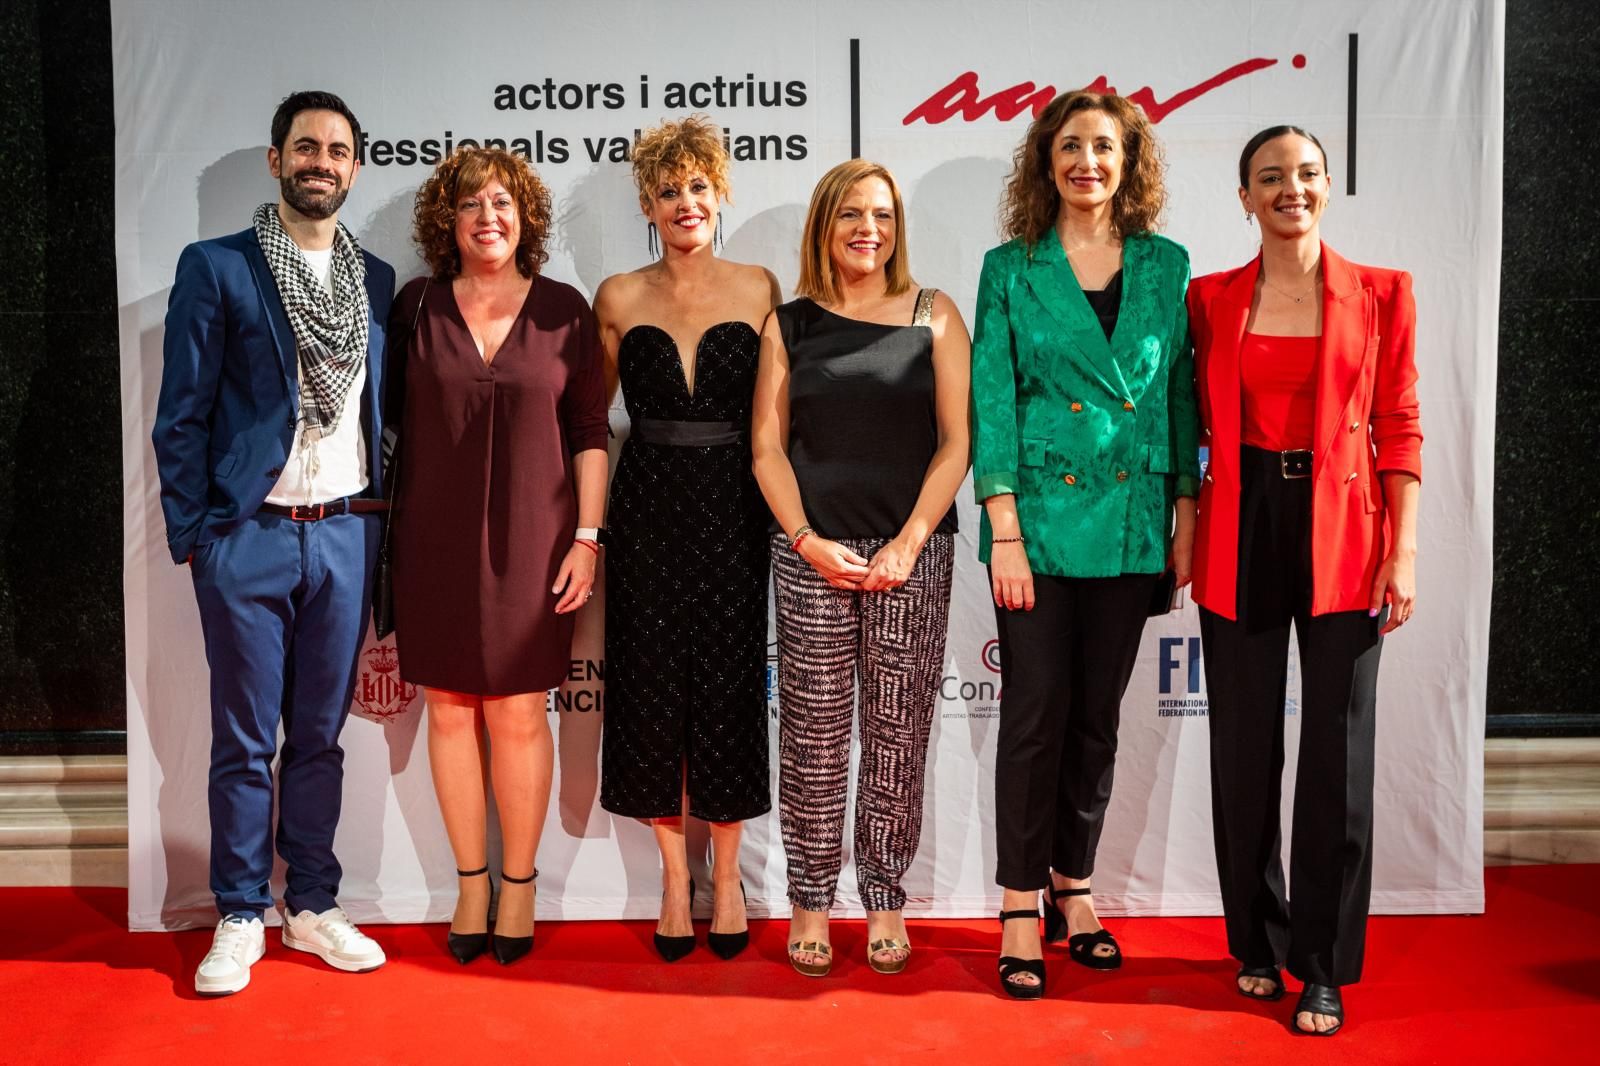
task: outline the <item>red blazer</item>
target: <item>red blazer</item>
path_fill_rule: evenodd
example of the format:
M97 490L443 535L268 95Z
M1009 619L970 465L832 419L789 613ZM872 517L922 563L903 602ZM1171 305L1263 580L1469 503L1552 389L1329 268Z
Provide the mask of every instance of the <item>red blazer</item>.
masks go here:
M1312 482L1312 614L1368 609L1372 582L1392 536L1377 473L1395 470L1421 476L1421 442L1414 356L1415 311L1408 272L1351 264L1323 244L1323 332L1319 343ZM1193 599L1208 609L1230 619L1236 618L1240 485L1241 387L1239 353L1260 268L1260 257L1245 266L1192 280L1187 297L1191 333L1196 351L1196 378L1202 445L1209 448L1209 462L1199 496L1193 577Z

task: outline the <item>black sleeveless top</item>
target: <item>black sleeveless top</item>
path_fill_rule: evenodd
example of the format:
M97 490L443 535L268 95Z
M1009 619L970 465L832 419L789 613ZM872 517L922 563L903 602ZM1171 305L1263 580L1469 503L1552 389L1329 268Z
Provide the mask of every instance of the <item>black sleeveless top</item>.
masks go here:
M899 326L870 323L838 316L805 297L782 305L776 312L789 363L789 459L797 480L808 521L826 538L893 538L911 515L938 442L930 317L934 290L921 290L913 324ZM954 505L931 532L952 534L958 529Z
M1105 288L1100 290L1084 290L1084 294L1096 316L1108 341L1111 339L1118 321L1122 291L1122 271L1119 269L1108 282Z

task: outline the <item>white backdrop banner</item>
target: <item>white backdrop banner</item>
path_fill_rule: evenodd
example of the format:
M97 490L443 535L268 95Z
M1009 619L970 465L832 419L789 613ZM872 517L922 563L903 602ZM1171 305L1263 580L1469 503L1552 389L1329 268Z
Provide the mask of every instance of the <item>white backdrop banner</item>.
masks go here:
M547 273L592 294L603 278L646 262L646 238L626 157L637 129L698 110L725 126L734 163L725 256L768 266L792 292L801 224L814 180L854 151L889 165L904 188L916 279L951 292L970 321L982 253L996 243L995 212L1011 153L1033 113L1057 93L1086 86L1129 94L1154 118L1169 159L1169 235L1189 247L1197 274L1241 264L1256 251L1236 197L1236 154L1257 128L1292 121L1321 136L1335 185L1323 233L1345 257L1414 272L1426 458L1417 620L1389 641L1380 685L1374 909L1383 912L1475 912L1482 908L1482 731L1490 595L1493 411L1500 254L1503 0L1360 0L1318 5L1272 0L1073 2L707 3L696 7L692 32L715 47L684 50L681 10L640 0L541 6L506 0L381 4L291 0L197 4L189 0L114 0L117 244L123 398L131 926L149 930L215 921L207 881L207 671L190 577L167 560L150 435L159 385L164 306L183 245L246 228L253 207L277 194L264 162L271 112L291 90L320 87L342 94L365 125L364 165L341 218L404 279L423 272L409 238L412 194L443 152L493 139L533 160L557 204ZM1206 696L1194 608L1150 623L1123 711L1117 785L1097 862L1097 900L1104 913L1197 914L1218 912L1208 800ZM368 643L348 728L344 812L337 839L346 908L361 921L445 920L454 900L453 866L431 788L420 695L401 683L391 645ZM976 551L977 511L964 488L949 647L934 726L921 851L907 878L911 915L968 916L995 912L992 772L1000 687L994 621ZM582 612L569 678L549 707L558 749L555 791L539 855L541 917L653 917L659 902L658 860L649 828L597 806L603 699L601 602ZM742 859L753 914L786 913L784 861L775 813L749 823ZM839 913L860 912L852 874L842 879ZM1298 691L1285 707L1292 767ZM627 433L619 399L612 427Z

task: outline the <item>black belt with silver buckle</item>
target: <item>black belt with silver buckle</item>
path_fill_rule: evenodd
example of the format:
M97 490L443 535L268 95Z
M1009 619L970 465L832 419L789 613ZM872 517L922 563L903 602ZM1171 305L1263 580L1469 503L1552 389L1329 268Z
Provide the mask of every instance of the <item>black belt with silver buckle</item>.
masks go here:
M288 506L263 502L258 509L260 512L288 517L295 521L319 521L323 519L349 513L355 514L388 511L388 501L346 497L321 503Z
M1278 453L1282 477L1286 479L1309 478L1313 473L1313 452L1309 450L1286 450Z
M666 446L689 447L719 446L739 443L742 431L737 423L725 421L705 422L641 418L631 424L630 439L636 439L643 443Z

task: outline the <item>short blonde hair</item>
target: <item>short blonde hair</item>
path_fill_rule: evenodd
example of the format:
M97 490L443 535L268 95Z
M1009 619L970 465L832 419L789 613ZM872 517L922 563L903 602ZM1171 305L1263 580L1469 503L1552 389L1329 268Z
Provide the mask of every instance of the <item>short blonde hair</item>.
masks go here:
M703 114L695 114L678 121L667 121L644 132L633 147L632 168L642 207L652 200L659 185L663 180L693 172L702 172L711 183L719 199L731 201L731 189L728 173L728 156L722 137L722 131Z
M824 303L836 302L839 296L828 242L833 223L842 202L856 184L868 178L881 178L890 188L895 218L895 248L885 266L886 295L900 295L912 286L903 202L898 185L890 171L880 164L858 158L836 165L820 179L813 193L803 231L797 294Z

